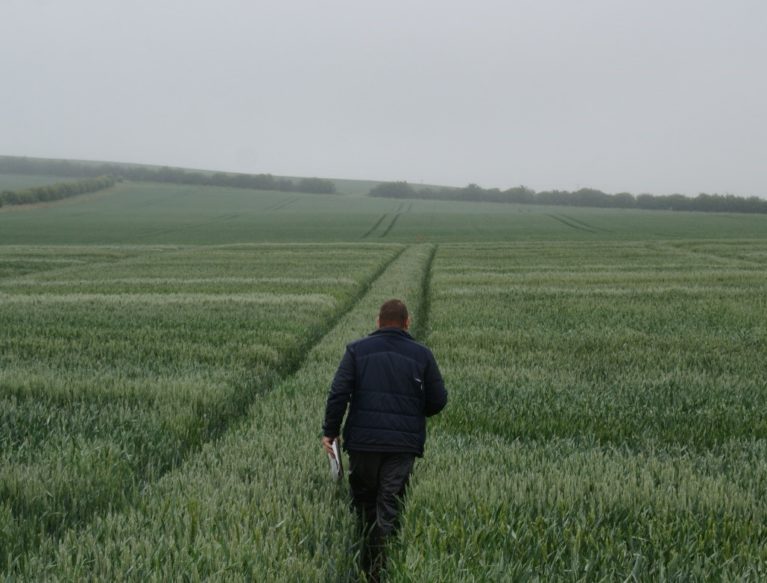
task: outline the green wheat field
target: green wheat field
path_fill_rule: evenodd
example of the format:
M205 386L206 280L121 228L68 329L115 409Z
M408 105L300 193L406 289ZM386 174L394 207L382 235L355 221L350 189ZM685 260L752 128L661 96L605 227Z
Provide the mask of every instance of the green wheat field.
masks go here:
M373 330L378 305L390 297L402 297L414 311L415 337L431 346L443 370L451 400L443 414L430 420L425 457L416 464L400 537L392 546L387 582L766 580L767 565L767 216L367 198L368 182L338 181L339 194L327 195L132 182L47 205L0 209L0 577L9 581L356 581L358 544L344 486L333 483L319 442L326 392L346 343ZM0 176L0 189L44 185L53 177Z

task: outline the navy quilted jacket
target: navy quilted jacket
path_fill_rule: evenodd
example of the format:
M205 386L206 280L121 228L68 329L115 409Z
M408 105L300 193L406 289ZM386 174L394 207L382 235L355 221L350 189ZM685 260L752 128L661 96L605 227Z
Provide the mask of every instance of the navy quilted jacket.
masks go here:
M427 347L417 342L406 331L392 327L378 329L368 336L349 344L334 377L328 396L323 430L325 436L333 438L339 435L342 421L349 403L349 412L343 431L343 445L346 450L358 451L411 453L422 457L426 434L426 418L441 411L447 403L447 394L439 369L432 353Z

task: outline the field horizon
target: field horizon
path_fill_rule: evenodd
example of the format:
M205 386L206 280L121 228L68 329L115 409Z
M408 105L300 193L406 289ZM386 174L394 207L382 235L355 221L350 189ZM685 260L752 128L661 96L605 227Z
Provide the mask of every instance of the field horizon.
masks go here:
M226 187L123 181L105 190L38 205L0 208L0 244L222 244L255 242L326 241L342 242L365 241L417 242L558 240L565 241L696 239L760 239L767 236L767 214L753 214L595 208L504 203L380 198L366 196L372 181L337 180L338 194L316 194L268 191ZM0 175L0 188L37 186L56 181L56 177Z

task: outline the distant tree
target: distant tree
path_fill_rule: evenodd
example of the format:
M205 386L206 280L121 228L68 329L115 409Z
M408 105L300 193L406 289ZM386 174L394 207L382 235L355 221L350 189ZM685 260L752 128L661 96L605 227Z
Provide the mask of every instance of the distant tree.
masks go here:
M107 188L115 184L115 177L102 176L93 178L87 178L72 182L59 182L54 184L11 191L6 190L0 193L0 206L7 205L30 204L40 202L48 202L88 192L93 192Z
M508 202L527 204L535 203L535 191L524 186L508 188L504 193Z
M538 204L549 205L566 205L570 203L565 192L556 190L552 191L542 191L537 193L535 198Z
M620 208L632 208L635 206L636 202L632 194L626 192L622 192L616 194L612 196L613 206Z
M290 179L284 178L274 180L273 189L286 192L297 191L298 189L294 183Z
M336 192L335 183L330 180L318 178L302 178L295 189L301 192L327 194L331 194Z
M478 185L474 183L470 183L465 187L461 189L452 191L453 197L458 200L473 201L486 200L486 192Z
M649 194L644 193L640 194L636 197L636 207L644 209L656 209L660 208L660 204L655 197Z
M610 206L610 196L600 190L588 188L583 188L571 193L569 198L572 204L577 206L592 207L603 207Z
M404 198L418 198L414 189L407 182L401 181L403 182L390 182L382 183L372 188L369 193L370 196L379 197Z

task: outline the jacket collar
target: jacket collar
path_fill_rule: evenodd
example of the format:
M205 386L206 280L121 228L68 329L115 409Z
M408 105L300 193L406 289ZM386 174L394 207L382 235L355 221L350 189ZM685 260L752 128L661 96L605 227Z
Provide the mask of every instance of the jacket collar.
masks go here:
M410 339L414 338L406 331L400 328L396 327L384 327L376 330L371 333L370 336L376 335L387 334L393 334L403 336Z

